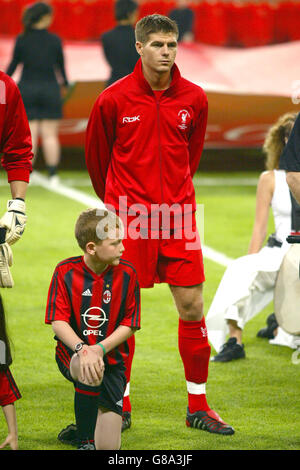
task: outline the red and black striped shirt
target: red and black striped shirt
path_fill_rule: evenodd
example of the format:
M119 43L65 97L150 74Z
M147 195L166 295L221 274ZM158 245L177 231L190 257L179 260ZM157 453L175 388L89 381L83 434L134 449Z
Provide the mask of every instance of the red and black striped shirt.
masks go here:
M12 403L17 400L21 398L21 395L17 385L9 368L10 367L4 367L0 372L0 406L5 406Z
M91 345L99 342L110 335L120 325L140 329L140 291L136 273L131 263L121 259L118 266L109 266L99 275L95 273L86 265L82 256L77 256L65 260L59 263L54 272L49 288L45 320L47 324L57 320L66 321L84 342ZM106 355L106 361L111 365L119 365L124 364L124 359L128 354L128 343L124 342Z

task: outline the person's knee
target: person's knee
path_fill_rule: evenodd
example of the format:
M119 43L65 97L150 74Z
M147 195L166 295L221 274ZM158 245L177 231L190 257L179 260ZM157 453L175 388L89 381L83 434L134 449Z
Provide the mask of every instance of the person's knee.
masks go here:
M182 320L189 321L199 321L202 319L203 315L203 302L202 295L201 297L200 295L195 298L186 298L182 300L180 308L179 314Z
M98 379L94 379L92 383L87 380L86 378L82 379L80 372L80 363L78 355L75 353L72 357L70 363L70 373L72 378L75 382L79 382L85 385L91 386L92 387L96 387L100 386L102 382L103 376Z

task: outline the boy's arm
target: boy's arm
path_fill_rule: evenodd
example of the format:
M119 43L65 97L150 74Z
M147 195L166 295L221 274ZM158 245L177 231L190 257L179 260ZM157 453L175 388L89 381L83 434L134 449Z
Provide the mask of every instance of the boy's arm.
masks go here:
M75 352L75 347L78 343L82 343L83 342L80 337L76 334L70 325L65 321L59 320L57 320L52 322L52 327L55 334L64 344L74 352Z
M124 342L130 337L133 335L136 330L136 328L129 327L124 325L119 325L114 332L102 341L100 342L103 346L105 348L105 352L107 353L111 351L118 346ZM97 348L97 351L101 350L101 354L103 358L104 352L101 346L100 346L98 342L96 345L90 347L93 348Z
M81 350L77 354L79 358L80 376L77 378L82 382L88 381L91 385L92 384L102 378L104 367L103 356L91 346L84 344ZM58 320L52 322L52 327L55 334L65 345L75 352L75 346L79 343L84 343L67 322Z
M266 171L261 174L258 182L256 196L256 208L254 225L249 247L248 254L251 254L259 252L263 245L267 232L268 222L271 202L273 195L275 182L274 181L274 171Z
M10 446L12 450L17 450L18 448L17 422L16 415L15 407L13 403L3 406L2 407L3 411L7 424L8 430L8 434L4 442L0 445L0 449L4 448L7 444L8 445Z

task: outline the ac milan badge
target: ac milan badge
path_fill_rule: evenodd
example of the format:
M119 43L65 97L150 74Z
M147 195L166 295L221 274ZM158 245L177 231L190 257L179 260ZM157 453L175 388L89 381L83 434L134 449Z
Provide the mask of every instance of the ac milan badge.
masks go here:
M108 290L106 290L103 294L103 299L104 303L108 304L111 300L111 292Z

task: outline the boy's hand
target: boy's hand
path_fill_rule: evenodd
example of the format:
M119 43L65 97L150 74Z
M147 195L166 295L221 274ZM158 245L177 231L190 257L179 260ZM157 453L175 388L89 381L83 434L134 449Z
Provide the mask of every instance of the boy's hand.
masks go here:
M88 385L99 385L101 384L104 372L104 363L102 358L97 349L92 346L84 345L82 349L78 352L80 367L80 381Z

